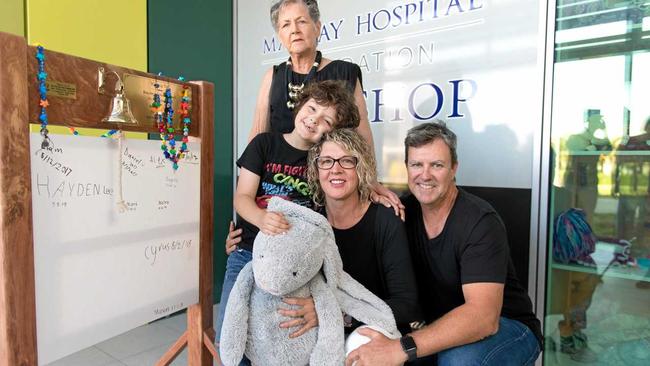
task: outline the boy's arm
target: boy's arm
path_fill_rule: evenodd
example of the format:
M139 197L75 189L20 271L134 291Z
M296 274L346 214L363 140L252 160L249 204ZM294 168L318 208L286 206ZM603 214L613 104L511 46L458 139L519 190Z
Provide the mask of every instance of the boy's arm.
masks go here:
M269 212L257 206L256 199L257 190L260 184L260 176L242 167L241 168L234 199L234 205L237 213L247 221L259 228L262 232L269 235L278 234L285 232L289 229L289 225L280 213L273 212Z

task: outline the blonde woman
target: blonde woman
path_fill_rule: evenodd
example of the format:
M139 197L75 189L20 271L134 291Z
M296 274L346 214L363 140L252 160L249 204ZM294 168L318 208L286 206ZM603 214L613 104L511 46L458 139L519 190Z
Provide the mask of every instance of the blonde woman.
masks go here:
M344 128L326 134L321 141L311 148L308 157L308 179L315 203L320 206L333 228L338 248L342 258L344 270L368 289L387 303L394 313L398 326L403 333L410 332L409 322L419 320L419 311L417 303L417 292L405 229L402 222L394 213L392 209L376 203L371 202L372 182L376 181L376 165L374 157L365 139L353 129ZM358 324L352 319L346 319L346 334L353 330Z

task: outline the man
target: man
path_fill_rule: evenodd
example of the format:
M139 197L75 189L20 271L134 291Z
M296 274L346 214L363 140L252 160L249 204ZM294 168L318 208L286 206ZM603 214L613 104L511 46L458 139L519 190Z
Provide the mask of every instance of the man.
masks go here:
M359 332L371 338L371 342L351 352L346 361L346 366L383 365L397 365L436 353L438 365L532 365L539 355L541 340L540 324L533 313L531 301L517 279L509 253L505 228L499 216L487 202L458 188L455 183L455 175L458 168L455 134L442 123L425 123L409 129L405 142L408 185L412 195L403 198L406 209L406 224L419 290L421 305L426 318L427 326L397 340L392 340L368 328ZM428 358L427 364L433 362L433 358Z

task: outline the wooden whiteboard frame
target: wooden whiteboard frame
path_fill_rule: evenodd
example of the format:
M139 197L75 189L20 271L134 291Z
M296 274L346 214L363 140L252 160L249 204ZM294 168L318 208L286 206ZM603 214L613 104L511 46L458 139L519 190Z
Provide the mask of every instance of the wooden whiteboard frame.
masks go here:
M32 207L29 130L29 123L37 122L40 111L38 104L37 62L35 58L35 47L28 46L23 37L0 32L0 256L0 365L37 365L37 352ZM214 149L214 86L210 82L198 81L187 83L192 93L192 124L191 135L201 139L200 197L199 290L199 302L187 309L187 329L156 364L166 366L187 346L189 366L211 366L213 357L219 361L214 345L213 312L213 263ZM48 118L51 124L59 125L64 121L66 126L108 129L116 129L118 125L99 122L108 112L112 96L97 93L97 71L99 67L121 74L127 73L160 79L170 83L183 84L176 80L152 75L142 72L45 50L48 79L76 85L76 99L67 99L49 96ZM142 125L136 126L122 126L127 131L158 133L154 125ZM110 80L107 85L115 85Z

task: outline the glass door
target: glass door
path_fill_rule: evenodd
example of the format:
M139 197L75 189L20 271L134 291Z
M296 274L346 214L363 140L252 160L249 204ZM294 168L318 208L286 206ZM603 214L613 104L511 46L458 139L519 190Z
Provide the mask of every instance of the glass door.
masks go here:
M556 5L556 21L550 135L551 151L548 214L549 231L546 288L544 365L573 365L585 363L603 365L650 365L650 1L596 0L557 0Z

